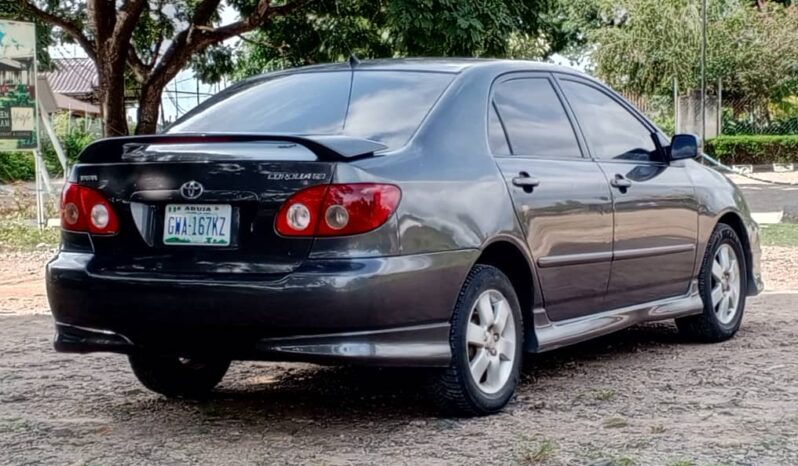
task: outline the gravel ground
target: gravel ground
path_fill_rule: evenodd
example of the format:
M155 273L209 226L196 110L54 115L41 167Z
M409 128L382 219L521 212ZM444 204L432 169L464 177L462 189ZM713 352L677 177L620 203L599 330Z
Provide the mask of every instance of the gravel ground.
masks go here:
M715 346L682 342L671 323L640 326L601 339L528 359L517 397L501 415L477 419L440 418L423 395L424 373L418 371L329 368L301 364L235 363L214 397L204 402L170 401L142 389L128 369L124 358L116 355L65 356L51 351L52 323L47 315L36 315L46 309L41 280L42 263L50 252L3 254L0 262L0 366L0 464L548 464L686 465L723 464L777 465L798 464L798 290L798 249L766 248L764 265L770 291L749 301L744 325L736 339Z

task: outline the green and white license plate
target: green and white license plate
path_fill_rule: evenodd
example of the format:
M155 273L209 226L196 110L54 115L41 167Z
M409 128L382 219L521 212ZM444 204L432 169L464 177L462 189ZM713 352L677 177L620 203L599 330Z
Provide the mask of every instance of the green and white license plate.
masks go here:
M230 246L232 210L230 205L220 204L167 204L165 211L163 241L165 245L184 246Z

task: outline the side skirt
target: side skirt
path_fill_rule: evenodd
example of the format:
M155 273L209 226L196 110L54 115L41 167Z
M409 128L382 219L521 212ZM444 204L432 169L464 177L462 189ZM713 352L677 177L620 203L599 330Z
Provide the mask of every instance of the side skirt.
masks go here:
M691 283L688 293L684 296L669 298L566 320L553 322L549 320L544 308L535 308L533 312L535 332L538 344L536 348L531 348L532 352L541 352L548 351L587 340L610 333L641 323L655 321L700 314L703 309L703 303L698 290L698 283L694 279Z

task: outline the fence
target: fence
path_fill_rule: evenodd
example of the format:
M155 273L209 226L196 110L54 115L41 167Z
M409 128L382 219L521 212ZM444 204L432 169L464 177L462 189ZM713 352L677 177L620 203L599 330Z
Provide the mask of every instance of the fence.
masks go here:
M645 96L624 94L624 97L650 118L667 134L684 133L706 134L708 138L718 135L798 135L798 96L792 96L776 100L748 97L725 96L722 91L722 83L719 82L707 90L705 102L706 108L706 119L702 121L703 115L700 91L695 91L688 93L679 93L674 103L674 95L661 95Z
M798 135L798 97L789 97L777 103L748 98L725 99L722 106L721 125L721 133L727 135L759 134L776 135Z

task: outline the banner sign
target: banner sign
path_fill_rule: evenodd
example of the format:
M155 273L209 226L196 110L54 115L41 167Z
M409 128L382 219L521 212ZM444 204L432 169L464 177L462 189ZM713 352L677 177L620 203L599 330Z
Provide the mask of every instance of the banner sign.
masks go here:
M35 94L36 78L36 42L35 25L31 23L4 20L0 20L0 151L37 149L37 130L38 126Z

